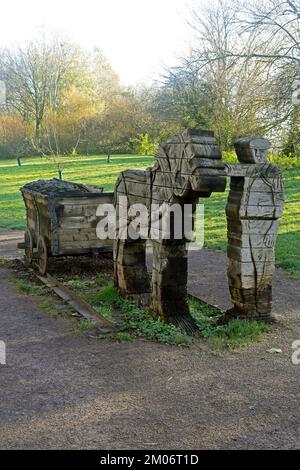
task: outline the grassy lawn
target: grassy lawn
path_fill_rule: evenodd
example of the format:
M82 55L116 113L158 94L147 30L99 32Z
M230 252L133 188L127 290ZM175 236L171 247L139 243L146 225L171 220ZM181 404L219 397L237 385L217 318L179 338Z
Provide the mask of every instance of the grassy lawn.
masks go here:
M15 160L0 161L0 227L15 228L24 228L26 223L25 216L24 205L19 188L28 182L40 179L47 179L58 177L57 169L54 163L47 159L36 157L22 159L22 166L18 167ZM128 168L145 168L152 165L153 157L143 157L132 155L119 155L112 157L112 162L108 164L106 156L74 157L66 157L63 161L63 178L70 181L103 186L105 191L109 191L113 190L116 178L120 172Z
M285 205L283 217L280 220L280 228L276 246L276 265L285 269L295 277L300 278L300 159L278 158L272 158L273 161L280 167L285 179ZM229 187L229 181L227 181L227 189L225 193L213 193L210 199L202 201L205 205L205 246L216 249L226 250L226 216L224 210ZM225 155L224 160L234 161L231 155Z
M51 161L36 157L22 159L22 166L18 167L15 160L5 160L0 162L0 228L25 228L25 214L24 205L19 191L19 187L33 180L57 177L57 168ZM284 215L282 219L277 245L277 266L284 268L290 273L300 278L300 161L296 159L277 159L272 159L280 166L284 174L286 191L286 201ZM134 155L120 155L112 157L111 163L107 163L106 156L72 157L65 157L63 165L63 179L79 182L101 185L107 190L112 190L117 176L122 170L129 168L138 168L142 169L151 166L154 158ZM202 200L205 205L205 245L212 248L226 250L226 228L225 205L228 192L220 194L215 193L208 199ZM233 156L225 155L225 160L234 161Z

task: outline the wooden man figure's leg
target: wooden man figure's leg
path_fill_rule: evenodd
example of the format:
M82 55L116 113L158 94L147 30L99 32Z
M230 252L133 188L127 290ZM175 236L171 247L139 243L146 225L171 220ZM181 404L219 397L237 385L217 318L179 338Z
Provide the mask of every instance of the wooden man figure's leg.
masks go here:
M272 280L275 267L275 262L274 247L276 238L277 222L275 225L272 221L258 220L242 220L239 225L240 230L235 233L231 230L228 240L228 273L229 287L234 308L227 312L227 314L236 317L266 321L271 321L272 297Z

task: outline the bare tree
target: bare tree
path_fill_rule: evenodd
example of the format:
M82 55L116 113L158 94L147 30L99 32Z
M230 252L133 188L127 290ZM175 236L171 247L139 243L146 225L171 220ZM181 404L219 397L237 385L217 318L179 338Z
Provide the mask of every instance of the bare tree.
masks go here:
M242 4L242 12L239 19L241 33L249 31L257 34L263 46L263 50L259 51L259 43L256 51L252 53L250 57L267 60L271 64L278 62L290 63L299 68L300 66L300 0L266 0L262 2L253 2L249 4L249 2ZM240 8L239 4L236 5Z
M233 138L245 133L253 133L258 134L271 132L275 137L281 125L286 127L295 114L291 96L293 83L299 73L300 14L299 0L265 0L261 1L227 0L213 0L193 9L189 23L194 32L194 38L189 53L181 59L181 66L174 70L169 70L166 88L169 92L165 96L176 96L177 102L181 102L181 108L187 116L196 116L203 117L205 122L216 131L224 148L230 148Z
M21 116L24 121L34 120L35 132L35 142L39 144L41 136L41 127L45 113L48 107L57 107L59 98L60 87L67 78L69 70L74 59L75 52L73 46L70 46L66 40L54 39L49 42L47 38L43 37L39 41L35 41L30 43L23 48L18 48L14 50L6 49L1 51L0 58L0 68L1 78L6 81L7 93L7 105L9 109Z
M211 4L200 7L193 11L190 24L195 33L195 39L188 55L181 59L181 66L175 71L169 71L169 83L174 91L180 87L185 92L184 98L187 115L198 116L198 124L213 128L225 149L230 148L233 139L243 133L262 133L264 128L262 117L266 99L263 92L265 84L267 66L263 63L258 64L250 61L248 55L252 52L256 42L255 34L249 34L248 40L241 43L237 28L237 13L232 7L231 1L219 0ZM239 43L246 57L233 57L231 51Z
M198 33L198 37L203 39L205 29L209 39L212 34L218 41L218 47L207 48L198 56L193 59L203 66L214 61L219 62L231 58L246 58L259 59L270 64L277 62L292 63L296 66L300 67L300 0L255 0L251 2L243 0L219 0L209 4L212 6L196 8L192 11L192 19L189 25ZM214 27L211 31L207 29L207 17L213 20ZM229 40L235 30L235 41ZM250 41L252 45L251 50L247 47ZM220 32L223 38L220 42Z

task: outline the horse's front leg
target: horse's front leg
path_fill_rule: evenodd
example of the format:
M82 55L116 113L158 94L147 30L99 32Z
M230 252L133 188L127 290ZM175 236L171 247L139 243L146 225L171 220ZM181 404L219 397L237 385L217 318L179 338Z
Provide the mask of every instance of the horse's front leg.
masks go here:
M153 241L153 260L152 283L151 309L154 315L181 328L190 333L196 331L197 327L189 312L187 289L187 278L188 274L187 255L187 251L185 242L181 240L162 240L158 241Z
M149 277L146 265L146 240L140 240L134 241L128 240L116 240L114 244L114 271L115 285L122 294L136 301L141 305L145 306L149 304L150 292L150 286Z

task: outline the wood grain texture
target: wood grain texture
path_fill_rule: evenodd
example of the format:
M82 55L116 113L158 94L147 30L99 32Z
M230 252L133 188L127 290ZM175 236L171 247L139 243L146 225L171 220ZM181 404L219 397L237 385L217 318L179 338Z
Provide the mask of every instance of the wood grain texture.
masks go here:
M228 312L231 317L239 317L267 321L271 320L272 298L272 280L275 267L275 247L278 228L278 219L282 216L284 201L284 184L282 175L279 169L267 161L267 151L270 147L270 143L265 139L258 139L248 137L238 140L235 145L238 158L241 163L233 165L226 164L227 174L231 177L230 188L226 209L228 236L228 279L232 302L234 307Z
M212 131L188 130L168 140L165 144L160 146L154 166L144 171L130 170L121 173L116 183L115 190L115 203L118 215L121 209L129 209L134 204L141 203L145 205L150 213L153 204L178 204L182 210L186 203L192 204L194 211L199 197L207 197L214 191L224 192L226 184L226 176L219 146ZM145 243L140 241L133 243L129 241L124 242L118 239L126 226L125 218L120 216L117 220L117 239L114 244L115 285L121 293L144 302L145 298L150 300L150 307L153 314L182 328L186 331L194 331L196 326L190 315L187 300L187 261L186 240L183 235L177 240L172 216L168 215L169 238L162 239L162 227L154 227L148 225L148 236L154 235L159 239L153 240L153 266L151 283L146 275L145 256ZM121 198L126 197L126 206Z

